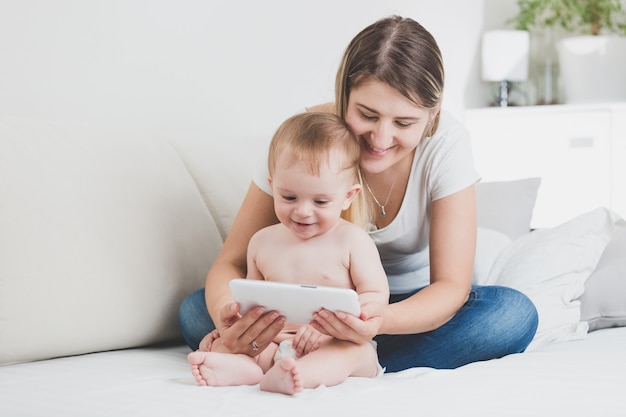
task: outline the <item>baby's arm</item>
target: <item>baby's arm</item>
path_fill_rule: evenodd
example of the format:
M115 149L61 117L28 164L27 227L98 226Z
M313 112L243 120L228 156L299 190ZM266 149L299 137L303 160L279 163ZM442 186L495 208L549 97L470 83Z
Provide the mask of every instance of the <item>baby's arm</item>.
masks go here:
M349 258L348 267L353 284L358 295L361 308L360 318L344 314L333 314L327 311L322 311L314 315L314 320L311 324L319 331L337 338L359 344L368 342L377 334L383 325L385 310L389 300L389 288L387 278L381 263L378 251L373 241L365 231L355 226L344 238L341 246L349 249Z
M292 339L292 347L296 352L296 356L299 357L318 349L324 341L331 339L331 337L323 334L309 325L304 325L298 329L298 330Z
M378 303L382 305L388 304L389 294L389 288L386 274L383 268L378 251L372 239L363 230L359 229L353 232L350 256L350 274L357 293L358 293L361 306L370 303ZM360 319L366 320L367 316Z

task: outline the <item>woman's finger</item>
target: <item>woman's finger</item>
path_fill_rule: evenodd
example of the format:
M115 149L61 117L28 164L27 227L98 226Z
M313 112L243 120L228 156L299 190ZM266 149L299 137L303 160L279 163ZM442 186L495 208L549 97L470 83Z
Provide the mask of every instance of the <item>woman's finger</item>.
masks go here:
M254 356L267 347L284 326L284 318L274 311L266 312L263 307L256 307L240 316L239 311L239 305L235 303L224 307L222 319L224 327L221 332L222 344L228 352L235 353L243 353L252 356Z
M239 318L239 303L231 303L222 307L220 314L220 318L222 322L222 327L229 327L235 323Z
M364 321L352 315L340 312L336 314L326 310L322 310L314 317L317 323L323 328L323 332L339 339L350 341L357 343L362 343L372 338L376 333L377 327L372 323Z
M240 340L245 346L249 346L250 349L247 353L252 356L256 355L266 348L276 337L284 327L285 323L286 323L285 318L275 311L270 311L260 316L247 330Z
M336 338L347 340L353 340L354 333L356 334L355 330L341 321L337 315L327 310L323 309L314 315L314 320L323 328L325 333Z

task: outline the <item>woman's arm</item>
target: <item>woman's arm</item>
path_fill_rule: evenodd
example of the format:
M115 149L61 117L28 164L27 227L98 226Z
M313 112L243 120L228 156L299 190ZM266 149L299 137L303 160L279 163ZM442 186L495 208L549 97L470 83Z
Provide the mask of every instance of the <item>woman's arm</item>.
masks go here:
M476 218L475 189L473 185L452 195L433 202L431 208L430 253L430 264L431 284L408 299L387 305L382 310L373 303L361 312L370 317L381 316L382 324L375 330L376 321L365 321L350 315L322 311L315 316L314 328L338 338L359 342L374 330L381 334L408 334L425 332L438 328L452 318L467 299L471 287L476 241Z
M429 243L431 284L416 294L401 302L390 304L386 309L381 333L394 334L405 334L426 332L437 328L449 321L460 308L467 299L471 288L473 265L475 255L477 227L475 195L475 187L473 185L456 193L433 202L431 206L431 225Z
M273 198L252 183L249 188L222 248L208 274L206 280L205 296L208 309L220 334L221 345L229 352L254 354L251 349L251 343L254 339L261 350L265 348L282 328L285 320L275 312L265 312L263 308L256 308L239 318L238 304L234 304L228 285L231 279L246 276L247 247L252 236L259 230L267 226L278 223L273 209Z

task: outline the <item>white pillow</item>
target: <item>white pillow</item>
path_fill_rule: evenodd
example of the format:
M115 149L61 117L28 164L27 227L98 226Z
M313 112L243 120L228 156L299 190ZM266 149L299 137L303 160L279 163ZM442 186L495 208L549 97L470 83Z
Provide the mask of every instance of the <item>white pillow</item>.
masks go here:
M193 179L177 153L166 143L141 132L60 122L0 119L0 345L0 364L34 360L106 350L134 347L181 337L177 317L179 305L189 293L203 286L206 274L222 243L222 239Z
M579 216L559 226L549 229L537 230L518 239L502 252L491 269L487 283L511 287L523 291L534 303L539 313L539 326L536 335L527 350L532 350L553 342L580 339L585 336L588 328L586 322L580 322L581 311L580 302L576 299L584 292L584 284L594 269L608 242L618 216L608 209L601 208Z
M581 306L581 320L588 322L590 331L606 328L626 326L626 221L621 220L616 223L615 230L594 271L585 284L585 291L580 298Z
M476 184L477 214L478 226L502 232L514 240L530 232L530 225L540 183L540 178L525 178L520 180L487 182Z
M480 285L484 285L488 279L490 271L495 261L501 252L512 243L511 238L499 231L479 227L477 231L477 241L476 252L473 271L473 284Z

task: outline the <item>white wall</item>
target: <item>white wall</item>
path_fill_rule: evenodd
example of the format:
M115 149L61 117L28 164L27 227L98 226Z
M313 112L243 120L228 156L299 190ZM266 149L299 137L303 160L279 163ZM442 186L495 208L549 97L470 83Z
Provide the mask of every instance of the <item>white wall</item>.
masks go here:
M437 38L443 52L447 73L447 83L444 107L461 118L464 108L483 105L483 91L478 75L478 47L489 0L342 0L320 0L313 2L286 0L247 1L197 0L0 0L0 114L110 122L205 134L215 137L270 135L284 118L305 106L332 100L334 77L343 50L352 36L378 18L392 14L406 15L418 20Z

